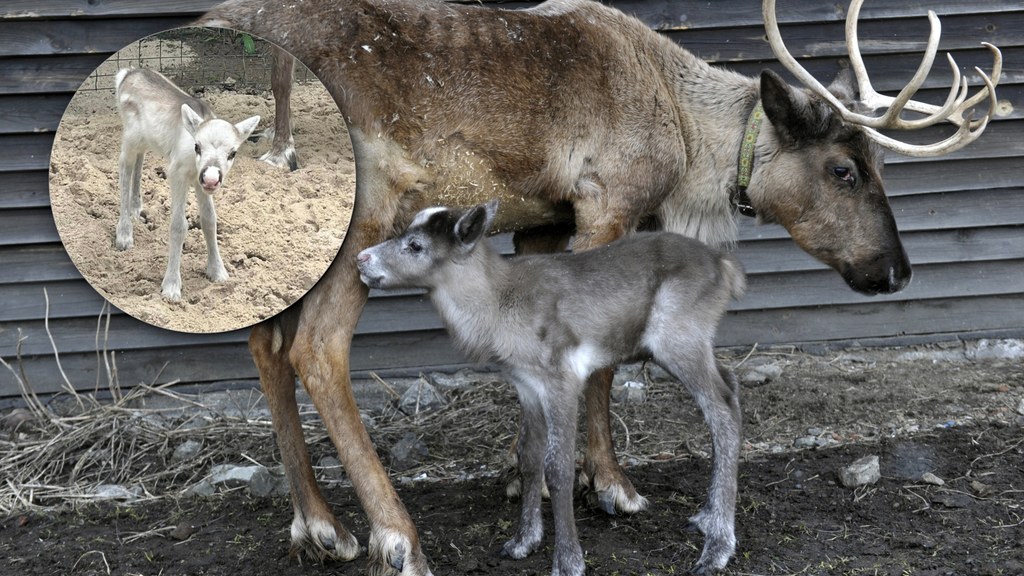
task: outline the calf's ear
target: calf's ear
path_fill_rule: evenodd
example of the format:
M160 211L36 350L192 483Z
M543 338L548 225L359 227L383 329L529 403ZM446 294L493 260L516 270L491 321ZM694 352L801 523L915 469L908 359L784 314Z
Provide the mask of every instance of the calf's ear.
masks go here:
M473 207L459 218L455 225L454 234L456 240L466 252L472 249L488 231L492 223L497 210L497 201L492 201L486 204Z
M258 115L246 119L234 125L236 129L239 132L240 140L246 140L257 126L260 120L260 116Z
M203 118L187 104L182 104L181 109L181 115L184 126L190 135L194 136L198 128L203 123Z

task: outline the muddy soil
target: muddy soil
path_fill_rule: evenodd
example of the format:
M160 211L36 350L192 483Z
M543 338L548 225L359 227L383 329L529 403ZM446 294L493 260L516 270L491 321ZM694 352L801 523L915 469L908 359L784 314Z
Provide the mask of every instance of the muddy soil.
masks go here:
M206 245L201 232L195 195L189 191L188 224L182 259L182 300L173 304L161 298L161 284L167 263L170 211L170 189L165 171L166 159L153 152L147 153L142 172L143 221L134 223L134 248L121 252L113 248L120 201L118 174L121 128L111 81L117 63L137 63L116 55L101 67L104 85L94 91L91 81L73 98L57 132L51 157L50 196L57 228L70 257L87 281L116 307L141 320L162 327L185 332L220 332L246 327L281 311L306 293L324 273L340 247L350 223L355 187L355 169L350 140L339 110L322 85L314 81L297 85L292 97L292 117L301 166L293 173L257 160L269 147L269 141L243 144L221 190L214 197L217 212L218 242L229 280L214 284L206 276ZM234 123L254 115L262 116L257 132L273 124L274 104L267 84L260 90L216 82L182 87L205 98L219 116ZM189 72L199 60L209 67L211 58L189 51L177 60ZM199 76L194 70L184 78Z
M742 391L746 419L736 522L739 546L726 574L868 574L975 575L1024 574L1024 367L1018 353L984 343L911 350L863 351L816 356L780 351L726 359L747 382ZM134 505L90 504L56 511L20 510L0 522L0 572L15 574L264 574L365 574L365 555L349 564L300 563L287 555L291 510L287 497L257 498L236 489L210 498L163 498ZM386 401L365 416L384 462L392 462L389 446L411 431L429 451L417 468L391 472L402 498L415 521L435 574L533 575L549 573L552 538L549 521L544 548L524 561L499 559L498 551L515 527L518 503L505 497L502 458L515 429L517 409L510 388L493 374L467 374L478 383L468 388L442 389L448 404L434 413L405 416ZM629 375L647 384L644 401L612 403L619 454L638 490L651 500L650 510L630 516L609 516L589 506L586 493L576 497L576 514L589 574L683 574L697 560L701 537L687 531L687 521L703 500L710 471L707 436L689 399L672 383L642 366ZM329 484L324 493L337 515L365 545L369 526L345 479ZM865 454L880 457L882 480L853 490L839 483L838 471ZM280 462L272 447L233 433L216 440L226 446L225 459ZM311 448L314 463L334 454L321 434ZM268 426L258 408L252 426ZM174 493L186 487L164 486L162 492ZM750 377L756 367L769 378Z

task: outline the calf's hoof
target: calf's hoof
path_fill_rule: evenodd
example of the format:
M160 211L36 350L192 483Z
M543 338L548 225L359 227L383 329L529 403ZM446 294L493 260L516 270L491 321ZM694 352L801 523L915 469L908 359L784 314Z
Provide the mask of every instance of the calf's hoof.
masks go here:
M171 302L178 302L181 298L181 288L180 279L176 282L169 282L165 281L162 285L162 298Z
M705 540L701 555L692 572L701 575L709 575L725 568L728 562L735 553L736 543L733 524L725 519L714 520L711 513L706 515L703 511L690 518L690 530L701 532L704 536Z

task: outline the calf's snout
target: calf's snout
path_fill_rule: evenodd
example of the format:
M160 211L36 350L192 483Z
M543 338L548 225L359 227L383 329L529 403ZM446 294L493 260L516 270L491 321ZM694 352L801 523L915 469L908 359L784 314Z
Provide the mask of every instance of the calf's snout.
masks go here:
M216 190L222 182L223 178L223 173L218 167L205 167L200 174L200 183L204 190L208 192Z

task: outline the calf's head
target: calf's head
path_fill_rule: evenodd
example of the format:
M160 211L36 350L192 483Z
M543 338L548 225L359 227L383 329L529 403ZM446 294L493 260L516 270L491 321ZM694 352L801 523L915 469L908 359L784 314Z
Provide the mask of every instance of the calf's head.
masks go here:
M216 118L204 121L202 117L184 103L181 108L183 125L195 141L195 159L198 177L198 183L206 193L214 193L224 180L232 165L238 148L249 136L260 121L260 116L254 116L235 124Z
M861 127L846 123L824 100L788 85L777 74L767 71L761 75L761 96L765 115L771 124L775 141L766 146L764 161L759 164L748 194L762 221L781 223L803 250L838 271L851 288L865 294L891 293L903 289L911 280L911 266L901 242L882 182L882 150L870 140ZM848 74L841 74L829 88L841 100L855 101L857 96Z
M452 273L458 274L458 267L467 260L491 227L497 210L497 200L465 210L459 210L441 207L429 208L418 213L409 226L400 236L364 250L357 255L357 263L361 280L371 288L385 289L406 288L432 288L451 278Z

